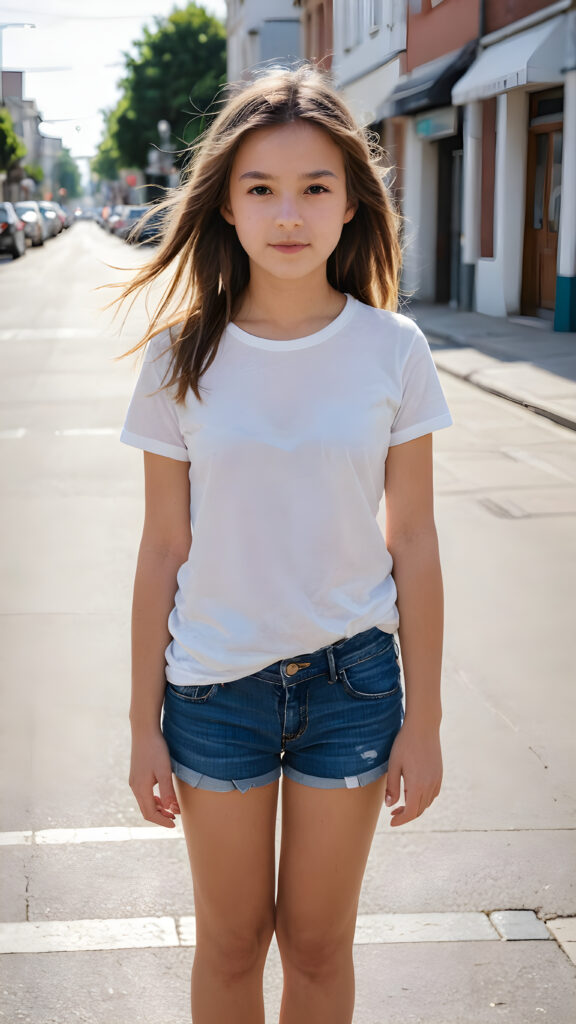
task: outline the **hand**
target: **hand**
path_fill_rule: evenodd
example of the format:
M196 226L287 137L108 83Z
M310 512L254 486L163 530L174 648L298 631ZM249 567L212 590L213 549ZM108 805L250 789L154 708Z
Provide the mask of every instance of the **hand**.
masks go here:
M181 813L173 786L169 751L162 732L159 728L157 731L134 731L132 735L132 744L129 783L145 820L169 828L175 828L175 813ZM159 786L160 796L156 795L152 790L157 782Z
M433 727L416 726L406 718L394 742L389 761L386 794L386 806L391 806L400 800L400 780L403 775L405 805L391 810L392 819L390 823L392 827L404 824L420 816L439 794L441 786L443 771L439 731Z

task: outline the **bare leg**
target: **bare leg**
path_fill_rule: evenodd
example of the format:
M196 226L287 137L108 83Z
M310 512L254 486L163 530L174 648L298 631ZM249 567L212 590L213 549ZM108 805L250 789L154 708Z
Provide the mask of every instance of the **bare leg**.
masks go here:
M282 795L282 843L280 856L276 916L276 933L284 971L284 987L279 1024L352 1024L355 996L353 946L358 904L364 872L385 794L387 774L366 786L350 789L321 789L305 786L284 776Z
M175 777L174 782L182 816L193 880L197 936L191 981L192 1024L265 1024L262 979L267 952L274 930L275 898L275 830L279 781L245 792L210 792L192 787Z

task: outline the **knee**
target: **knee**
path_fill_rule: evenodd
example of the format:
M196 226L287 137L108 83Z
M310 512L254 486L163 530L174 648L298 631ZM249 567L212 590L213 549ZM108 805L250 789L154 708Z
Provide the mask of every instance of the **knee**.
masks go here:
M223 977L233 978L252 972L259 967L263 967L274 931L274 922L257 927L227 926L207 934L197 934L197 949L210 959L213 970Z
M349 960L352 954L352 940L346 937L329 934L327 930L302 927L285 928L282 923L277 922L276 931L277 941L282 960L286 969L315 978L327 977L341 971L345 962Z

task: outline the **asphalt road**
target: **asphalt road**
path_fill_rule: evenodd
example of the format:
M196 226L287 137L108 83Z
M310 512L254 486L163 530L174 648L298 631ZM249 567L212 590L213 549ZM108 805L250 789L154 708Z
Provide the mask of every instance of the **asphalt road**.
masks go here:
M145 826L128 785L131 589L143 514L142 455L117 440L137 370L135 359L114 360L143 334L144 302L137 302L122 333L99 308L115 293L93 290L98 285L128 277L105 264L133 268L143 256L89 223L77 223L70 231L17 261L0 260L0 413L1 505L0 678L3 700L1 729L0 925L1 1022L39 1024L188 1024L189 970L193 955L194 898L182 832ZM576 913L574 752L576 635L574 611L576 442L576 434L448 375L440 375L456 425L435 434L436 515L443 567L446 607L442 729L445 778L440 796L420 818L399 829L389 828L389 811L383 809L363 885L355 949L357 1001L354 1024L527 1024L536 1021L572 1024L576 1016L575 921ZM283 976L275 942L264 971L267 1023L277 1022Z

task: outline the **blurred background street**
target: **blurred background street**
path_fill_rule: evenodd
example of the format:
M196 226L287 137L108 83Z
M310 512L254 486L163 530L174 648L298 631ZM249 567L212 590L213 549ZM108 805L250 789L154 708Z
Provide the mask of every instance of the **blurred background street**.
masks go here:
M564 141L564 164L558 162L564 103L576 104L574 73L550 45L573 12L570 4L521 1L506 6L462 0L396 4L283 3L294 22L285 42L263 6L247 1L229 7L210 86L272 56L333 54L333 72L399 161L398 193L414 232L403 284L414 296L404 310L425 329L455 423L434 435L436 507L446 602L442 726L444 778L441 794L418 820L393 830L383 809L363 885L354 950L357 984L355 1024L531 1024L536 1021L570 1024L576 1019L576 792L574 787L576 495L576 207L564 186L576 167L576 137ZM143 300L136 302L123 331L102 308L116 293L97 286L126 279L152 250L128 244L149 197L141 189L178 185L176 114L187 103L179 97L157 108L140 133L146 144L140 166L123 162L111 112L91 150L47 160L37 182L25 169L26 155L11 158L0 185L11 235L0 257L0 630L0 774L0 1021L10 1024L188 1024L195 919L192 887L183 832L145 824L129 788L130 604L144 509L142 454L119 443L119 433L139 366L136 357L114 360L141 338L147 321ZM478 63L497 50L523 39L525 81L493 94ZM276 1024L283 972L274 940L265 970L266 1021ZM4 110L22 110L14 96L16 67L4 36ZM41 19L23 5L0 10L3 24ZM425 49L424 23L431 47L449 12L453 28L437 53ZM545 79L533 80L532 54L550 62ZM413 63L389 77L394 47ZM367 59L378 43L382 62L376 79ZM473 72L459 105L449 95ZM164 157L149 158L164 132ZM357 42L346 50L344 32L357 32ZM534 228L540 200L547 216ZM445 204L459 182L451 215ZM259 31L249 36L248 8ZM431 194L436 218L425 215Z

